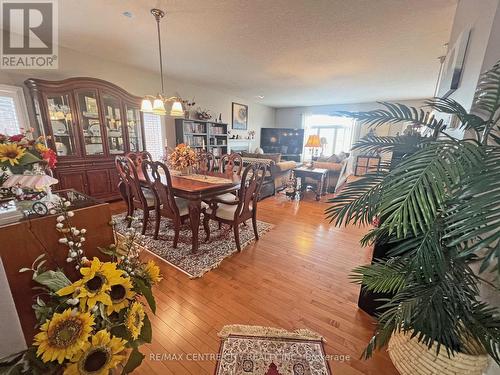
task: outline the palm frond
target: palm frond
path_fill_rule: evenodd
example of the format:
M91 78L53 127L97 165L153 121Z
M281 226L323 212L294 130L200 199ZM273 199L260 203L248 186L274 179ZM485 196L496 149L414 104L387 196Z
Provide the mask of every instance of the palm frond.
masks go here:
M495 257L497 262L500 258L500 248L498 244L500 237L500 147L489 147L485 151L486 155L481 165L463 180L454 200L450 201L447 210L447 218L446 223L447 231L445 237L449 246L456 246L462 243L460 256L464 257L482 250L486 252L482 269L487 269Z
M482 132L487 122L478 115L468 113L462 105L454 100L450 98L433 98L433 99L425 101L425 104L432 108L437 110L440 112L455 115L458 117L461 123L460 128L467 130L472 129L478 132Z
M473 101L472 110L478 113L484 113L489 118L493 118L493 117L500 107L500 62L497 62L493 67L493 68L481 74L475 93Z
M329 200L333 205L324 210L330 222L337 226L347 223L351 223L365 225L372 222L377 210L379 199L380 201L380 185L387 173L381 170L380 172L368 174L357 180L350 182L343 188L339 194Z
M448 191L465 175L481 161L481 153L476 143L467 141L446 141L433 142L420 151L405 159L390 172L387 179L381 183L382 199L377 208L378 214L384 218L383 225L390 233L395 232L398 238L407 237L410 230L416 236L425 231L433 223L437 210L441 210L447 197Z
M334 112L334 115L354 118L358 120L363 124L375 127L385 124L406 123L423 126L438 132L444 128L443 120L438 120L428 112L423 110L397 103L379 102L386 108L363 112L354 112L338 111Z
M366 287L367 290L375 292L386 293L395 293L404 288L406 279L406 263L394 258L386 261L377 261L370 265L366 266L360 266L354 269L350 277L353 282L361 284Z
M352 151L359 151L363 153L384 153L403 152L411 154L421 149L424 143L432 139L419 136L369 136L359 139L352 147Z

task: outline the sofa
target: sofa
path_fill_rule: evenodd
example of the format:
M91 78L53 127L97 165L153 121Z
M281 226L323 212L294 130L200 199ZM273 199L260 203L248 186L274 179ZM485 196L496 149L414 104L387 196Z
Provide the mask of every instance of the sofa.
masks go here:
M328 192L334 192L341 172L344 165L348 160L349 154L343 153L339 155L333 155L329 157L319 157L315 160L313 160L313 167L317 168L328 169Z
M260 199L274 195L278 192L286 187L288 182L290 179L293 169L296 168L296 162L292 161L281 161L281 154L273 154L241 152L242 159L244 164L253 163L257 162L266 164L268 168L266 177L262 186Z

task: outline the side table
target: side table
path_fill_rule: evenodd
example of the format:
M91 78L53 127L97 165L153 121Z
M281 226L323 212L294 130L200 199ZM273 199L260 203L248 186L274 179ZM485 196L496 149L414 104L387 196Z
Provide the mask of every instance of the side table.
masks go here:
M319 201L322 195L324 195L328 188L328 181L327 177L328 171L327 169L317 168L311 169L304 167L300 167L293 170L296 181L296 190L297 188L297 178L300 177L302 181L300 188L300 195L302 198L304 190L308 187L305 181L306 178L310 178L316 182L316 200Z

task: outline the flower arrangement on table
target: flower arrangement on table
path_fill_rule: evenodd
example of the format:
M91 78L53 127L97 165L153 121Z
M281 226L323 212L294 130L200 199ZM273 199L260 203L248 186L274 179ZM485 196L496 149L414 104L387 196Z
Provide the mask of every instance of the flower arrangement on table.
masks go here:
M188 168L189 168L197 164L198 160L198 157L195 151L188 145L182 143L177 145L173 151L168 155L167 160L169 165L176 170L186 172Z
M61 234L60 243L67 245L68 249L67 263L74 264L81 277L72 283L62 269L49 270L44 267L46 261L43 254L35 260L31 268L23 268L19 272L33 272L33 280L40 285L35 288L41 291L33 307L38 323L39 332L35 335L33 343L26 351L8 359L11 373L88 375L93 374L108 374L112 369L121 368L122 373L130 373L141 364L144 356L139 350L139 346L152 340L152 327L142 301L144 299L154 314L156 307L151 288L162 279L158 266L152 260L144 264L139 258L139 249L135 243L136 235L135 229L130 229L122 242L99 250L111 258L111 262L103 262L96 257L91 260L86 258L83 248L85 241L86 230L74 227L71 222L74 212L69 210L70 202L62 198L60 205L50 213L60 213L56 220L56 228Z
M56 153L45 145L46 137L42 136L34 138L33 133L33 129L31 129L19 134L11 136L0 134L0 166L4 170L9 169L14 173L20 174L29 169L36 163L44 163L51 169L55 168L57 161Z

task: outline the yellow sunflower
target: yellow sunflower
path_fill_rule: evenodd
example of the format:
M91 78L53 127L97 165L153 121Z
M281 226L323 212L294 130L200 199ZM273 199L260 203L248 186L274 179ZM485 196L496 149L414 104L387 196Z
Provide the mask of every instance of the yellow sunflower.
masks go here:
M155 284L159 283L162 279L159 268L155 263L154 261L150 260L145 266L143 272L144 270L144 274L145 278L149 280L151 284Z
M111 370L115 368L124 361L127 357L124 351L125 347L126 341L116 337L111 337L108 331L101 330L91 337L91 342L87 342L83 350L72 361L65 369L64 375L108 375Z
M131 300L136 294L133 290L133 285L129 278L122 278L121 282L117 284L111 286L110 294L112 304L106 307L108 316L114 312L118 312L129 305Z
M35 149L40 153L41 153L45 152L49 150L49 148L45 146L45 145L41 143L37 143L35 146Z
M113 305L111 298L108 293L114 285L120 284L123 279L122 276L123 272L116 269L116 263L109 262L101 263L98 258L94 257L91 263L90 267L81 267L80 272L84 278L72 284L57 291L57 295L62 296L72 294L74 298L80 299L80 308L85 311L86 309L94 307L96 303L100 302L107 306Z
M68 309L61 313L55 313L50 320L47 320L41 327L41 331L34 338L33 346L38 346L37 352L37 356L41 356L43 362L47 362L57 360L60 365L66 359L72 359L87 343L94 324L94 317L88 313L77 312L76 310Z
M0 144L0 162L9 162L11 166L18 164L20 159L25 155L26 149L14 143L10 143L6 144Z
M144 324L144 319L145 313L142 304L138 302L133 302L127 313L125 317L125 324L133 340L136 340L139 336L142 328Z

